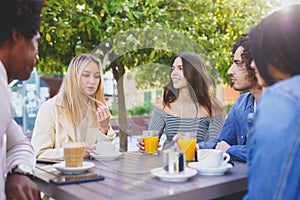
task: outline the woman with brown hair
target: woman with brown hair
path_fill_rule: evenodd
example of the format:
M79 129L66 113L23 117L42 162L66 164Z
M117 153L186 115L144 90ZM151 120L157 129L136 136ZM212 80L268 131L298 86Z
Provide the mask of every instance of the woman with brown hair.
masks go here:
M197 142L204 141L208 141L218 136L219 133L224 121L224 117L221 104L215 97L214 92L215 92L213 82L209 75L204 62L198 54L187 52L182 52L174 58L170 67L170 80L164 89L163 97L157 101L154 107L148 130L158 130L160 133L160 138L164 131L166 135L166 140L163 146L164 149L173 145L173 137L179 132L197 132ZM137 145L142 153L144 150L144 143L143 138L140 138Z

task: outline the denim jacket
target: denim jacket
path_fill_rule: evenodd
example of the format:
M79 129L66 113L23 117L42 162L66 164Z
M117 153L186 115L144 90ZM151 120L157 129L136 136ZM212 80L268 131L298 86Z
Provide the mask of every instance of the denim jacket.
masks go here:
M260 98L254 118L252 127L249 131L249 136L247 144L248 148L248 193L244 199L253 199L257 200L272 199L300 199L300 111L300 74L291 78L278 82L266 90Z
M199 144L200 148L214 148L217 142L222 141L226 141L231 147L227 151L230 155L233 160L237 160L246 162L247 158L246 141L247 140L248 124L247 120L249 113L254 113L254 97L248 91L247 93L240 95L238 99L235 102L230 111L226 120L218 137L214 139L207 142L200 142Z

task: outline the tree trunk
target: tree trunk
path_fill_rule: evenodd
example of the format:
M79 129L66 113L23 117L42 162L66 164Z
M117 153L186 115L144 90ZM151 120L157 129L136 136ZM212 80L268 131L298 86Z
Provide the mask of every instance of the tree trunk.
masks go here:
M123 82L123 78L124 77L120 78L117 84L118 94L118 101L119 119L119 127L120 147L120 151L122 152L127 151L127 143L128 145L127 137L128 133L127 128L127 123L126 112L125 99Z
M114 63L113 62L112 66L114 77L117 81L118 99L118 108L119 112L118 116L119 122L119 129L120 147L120 151L123 152L127 151L128 142L127 139L128 134L127 123L126 108L124 90L124 85L123 81L124 79L125 69L124 65L121 60L120 62Z

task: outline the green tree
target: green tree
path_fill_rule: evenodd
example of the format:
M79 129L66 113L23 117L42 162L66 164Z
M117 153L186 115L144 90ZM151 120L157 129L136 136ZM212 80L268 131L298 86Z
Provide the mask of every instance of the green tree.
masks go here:
M248 32L253 25L258 22L261 17L267 13L278 4L280 3L261 0L256 0L252 1L246 0L211 0L201 1L190 0L186 1L171 1L165 8L167 12L170 16L165 21L169 26L169 30L177 30L184 34L186 38L188 38L199 44L205 52L206 60L210 62L208 67L215 73L211 73L216 80L219 78L225 83L230 83L230 78L227 74L227 71L231 63L230 48L234 40L238 39L238 36L245 32ZM149 72L153 71L152 65L148 65L148 67L142 67L135 78L138 86L142 88L148 85L155 85L155 80L165 80L165 78L160 75L167 76L168 74L168 68L160 68L155 70L160 73L155 73L150 76L145 76L145 74L152 74ZM168 67L171 64L169 59Z

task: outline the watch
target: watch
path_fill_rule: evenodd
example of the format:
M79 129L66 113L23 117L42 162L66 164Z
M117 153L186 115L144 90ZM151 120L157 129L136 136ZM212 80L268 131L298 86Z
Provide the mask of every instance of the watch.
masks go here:
M8 174L18 174L28 176L29 178L33 178L33 170L28 165L20 164L16 166L11 170L12 171Z

